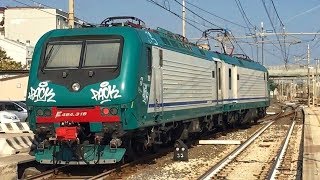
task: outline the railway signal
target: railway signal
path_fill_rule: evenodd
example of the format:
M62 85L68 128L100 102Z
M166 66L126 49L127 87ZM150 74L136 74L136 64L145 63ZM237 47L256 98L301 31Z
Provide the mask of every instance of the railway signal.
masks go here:
M173 160L176 161L188 161L188 149L187 145L182 142L184 141L178 140L177 140L174 146L175 147L174 151L174 155Z

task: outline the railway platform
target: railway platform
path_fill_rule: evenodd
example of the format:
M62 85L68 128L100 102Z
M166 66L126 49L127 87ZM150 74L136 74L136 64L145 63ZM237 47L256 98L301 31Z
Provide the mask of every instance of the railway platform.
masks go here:
M320 179L320 107L308 107L304 108L305 117L304 128L304 141L303 162L303 172L302 172L304 180L315 179Z

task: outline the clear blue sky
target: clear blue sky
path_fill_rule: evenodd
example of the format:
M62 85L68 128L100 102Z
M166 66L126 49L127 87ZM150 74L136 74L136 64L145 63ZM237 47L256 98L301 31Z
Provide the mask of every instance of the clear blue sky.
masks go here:
M89 22L94 23L100 23L104 18L112 16L122 16L124 15L135 16L145 21L148 27L154 28L161 27L177 33L182 33L181 20L175 16L151 3L146 0L75 0L75 12L76 16ZM320 25L319 21L320 13L320 0L273 0L274 4L287 32L316 32L320 30ZM243 9L252 25L260 28L260 24L263 20L265 29L269 30L273 30L262 2L265 1L267 9L278 33L280 30L280 23L273 8L271 0L239 0ZM185 0L216 15L246 27L246 25L243 18L240 13L235 0ZM286 36L286 46L282 45L282 49L286 48L286 51L288 55L289 63L293 63L293 55L305 57L308 42L311 48L311 59L320 58L319 44L318 35L312 42L313 36ZM231 30L235 36L239 37L249 33L249 31L241 27L215 17L191 6L187 4L187 7L205 19L218 26ZM265 44L265 65L283 64L283 53L278 49L281 49L278 40L274 35L266 38L268 42L272 41L273 44L269 43ZM38 5L34 2L68 11L68 0L33 0L0 0L0 6L23 6L23 3L33 6ZM256 51L256 47L251 48L246 42L254 42L252 38L239 40L245 42L239 43L246 54L253 59L257 59ZM173 0L153 0L165 6L177 14L181 15L181 6ZM217 28L187 10L187 18L200 23L195 25L203 30L207 29L201 25L202 24L210 28ZM187 38L193 38L200 37L202 32L188 25L187 28ZM236 46L236 53L243 53L237 45ZM261 50L259 48L259 61L261 61ZM279 40L283 43L283 37L279 35ZM302 42L295 45L293 42ZM182 2L182 0L177 1Z

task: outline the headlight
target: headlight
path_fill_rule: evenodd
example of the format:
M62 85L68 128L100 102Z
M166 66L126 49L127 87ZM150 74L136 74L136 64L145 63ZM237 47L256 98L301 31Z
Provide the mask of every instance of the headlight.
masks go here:
M118 111L116 107L115 109L114 107L110 109L110 114L115 115L117 115Z
M42 109L38 109L37 112L37 116L43 116L44 114L43 110Z
M47 109L44 110L44 115L47 116L51 116L51 110Z
M72 85L72 89L75 91L79 91L80 87L80 84L78 83L73 83Z

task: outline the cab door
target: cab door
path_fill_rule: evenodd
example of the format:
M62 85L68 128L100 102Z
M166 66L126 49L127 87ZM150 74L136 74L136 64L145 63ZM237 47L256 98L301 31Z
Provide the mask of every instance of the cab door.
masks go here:
M151 80L152 82L151 89L153 104L153 111L157 114L155 115L159 115L163 113L163 95L162 76L163 56L163 50L157 47L153 47L152 50L152 73Z
M237 66L233 65L232 66L232 73L231 71L232 75L232 80L231 78L232 84L232 99L234 99L233 102L239 102L237 101L238 99L238 82L237 84L238 79Z
M216 83L217 95L217 104L223 104L223 86L224 88L223 83L224 85L223 76L223 72L222 65L221 61L216 61L216 65L217 79Z

